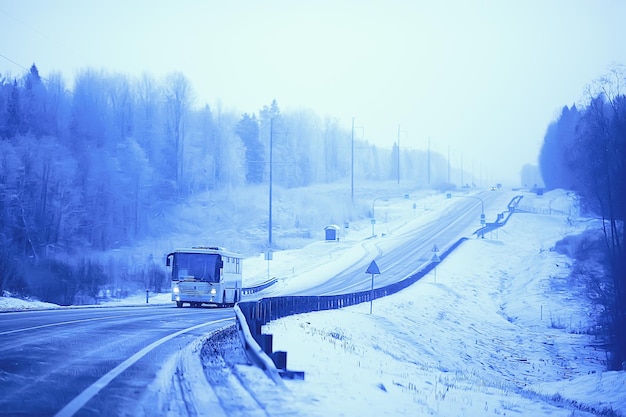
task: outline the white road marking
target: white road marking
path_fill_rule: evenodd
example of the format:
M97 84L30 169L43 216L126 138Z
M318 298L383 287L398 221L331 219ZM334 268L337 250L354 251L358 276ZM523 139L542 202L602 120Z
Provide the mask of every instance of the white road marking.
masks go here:
M110 383L114 379L131 366L151 351L162 344L182 334L208 325L231 320L234 320L234 316L230 318L222 319L209 322L190 327L176 332L162 338L145 347L104 375L87 388L72 400L68 404L55 414L55 417L71 417L77 412L91 399Z
M54 323L36 326L18 329L8 331L0 332L0 335L3 335L27 331L44 328L64 325L78 323L94 321L100 320L104 320L112 318L124 317L128 317L128 313L123 315L108 316L102 317L85 319L68 321Z

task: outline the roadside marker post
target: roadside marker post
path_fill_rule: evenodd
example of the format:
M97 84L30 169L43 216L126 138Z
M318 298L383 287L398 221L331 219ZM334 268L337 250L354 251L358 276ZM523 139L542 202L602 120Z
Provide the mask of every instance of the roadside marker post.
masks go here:
M436 282L436 267L439 262L441 262L441 260L437 253L439 250L438 246L435 243L432 249L433 254L431 258L431 262L435 263L434 270L434 282Z
M433 254L433 255L431 258L431 262L435 263L434 270L434 282L436 282L436 264L440 262L441 262L441 260L437 254Z

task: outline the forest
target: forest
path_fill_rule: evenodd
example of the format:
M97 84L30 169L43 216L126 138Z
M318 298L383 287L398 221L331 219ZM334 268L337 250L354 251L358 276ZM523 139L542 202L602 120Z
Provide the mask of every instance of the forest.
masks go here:
M592 303L599 307L602 314L601 335L605 337L610 356L609 362L612 369L626 369L626 254L624 234L624 222L626 218L626 92L622 90L626 80L626 73L622 67L615 66L589 86L585 103L580 106L565 106L557 120L548 127L539 157L539 167L547 190L558 188L575 191L586 216L599 219L602 228L596 234L592 229L582 237L580 247L573 255L578 261L574 271L578 279L586 288L586 292Z
M394 179L399 175L415 184L444 185L450 172L445 160L440 154L404 149L399 160L397 145L384 150L364 140L362 130L340 125L336 119L320 116L306 109L282 112L276 99L256 111L241 114L196 102L192 86L182 73L171 73L159 81L146 73L138 78L88 69L81 71L68 89L61 74L56 73L44 79L34 63L21 77L0 76L0 291L66 305L92 299L119 278L120 270L126 270L123 280L136 283L137 288L153 287L157 292L164 281L164 270L157 260L143 260L133 265L108 265L101 254L132 246L138 240L159 236L159 223L168 211L195 195L253 187L268 183L272 159L272 181L275 186L290 189L318 184L329 184L351 177L373 181ZM351 160L351 146L355 156L353 166Z

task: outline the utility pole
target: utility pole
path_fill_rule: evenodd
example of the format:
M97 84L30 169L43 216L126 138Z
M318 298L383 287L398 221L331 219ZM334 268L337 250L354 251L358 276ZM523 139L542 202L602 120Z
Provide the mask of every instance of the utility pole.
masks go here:
M364 128L363 126L356 126L354 125L355 117L352 117L351 140L351 200L353 204L354 202L354 162L355 164L354 156L354 152L355 148L354 143L354 132L355 128L363 130L363 132L362 133L364 137Z
M447 183L450 184L450 170L451 166L450 161L450 147L448 144L447 162L447 167L448 169L447 174L448 172L447 179Z
M351 202L354 203L354 123L355 117L352 117L351 139Z
M428 138L428 185L430 185L430 135Z
M400 124L398 124L397 141L397 184L401 183L400 182Z
M399 185L400 181L400 134L403 133L407 134L407 130L401 130L400 128L400 124L398 124L397 141L397 182Z
M272 246L272 194L273 172L273 116L270 120L270 141L269 164L269 211L268 234L268 250L272 251L271 250Z
M463 170L463 153L461 153L461 187L465 186L464 185Z

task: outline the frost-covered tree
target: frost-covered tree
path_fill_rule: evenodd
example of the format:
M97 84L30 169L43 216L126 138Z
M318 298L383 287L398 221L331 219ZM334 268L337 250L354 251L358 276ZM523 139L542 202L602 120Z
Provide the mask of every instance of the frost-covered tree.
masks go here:
M350 171L350 151L350 137L341 130L337 119L326 117L324 121L324 125L320 147L323 149L322 178L322 182L331 182L344 176L349 175Z
M287 138L291 161L291 167L286 171L292 174L287 185L292 186L306 186L323 180L324 160L324 143L323 138L322 123L319 117L312 111L302 109L285 115L285 123L289 134Z
M253 114L244 113L237 124L235 131L241 140L245 148L246 180L249 184L262 183L265 161L265 150L263 145L260 140L259 133L259 125L255 115Z
M621 369L626 360L626 280L626 243L624 231L626 214L626 96L620 88L626 80L626 74L621 68L615 67L605 76L598 80L590 90L590 100L582 115L578 128L574 150L570 155L570 166L575 175L574 188L580 196L582 207L589 212L601 217L608 262L607 272L609 279L605 288L609 289L608 305L604 306L608 314L611 357L610 364L613 369Z
M165 157L171 162L171 177L176 184L179 191L183 191L184 176L185 172L184 165L184 150L187 119L193 100L193 94L191 86L188 80L182 73L176 72L167 76L164 91L166 103L166 122L169 144L165 151L166 153Z
M272 181L276 184L287 186L293 176L293 156L289 149L288 130L284 120L283 116L276 100L273 100L270 106L265 105L259 112L259 122L260 126L259 135L265 151L265 167L266 177L269 182L270 172L272 175Z
M580 114L576 106L569 107L565 106L562 110L561 114L557 120L550 124L545 135L544 140L539 157L539 165L545 187L549 190L557 188L571 189L573 185L573 172L568 160L570 154L577 151L575 148L576 128L580 118Z
M520 175L523 187L544 187L539 169L536 165L526 164L522 167Z

